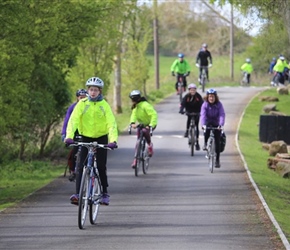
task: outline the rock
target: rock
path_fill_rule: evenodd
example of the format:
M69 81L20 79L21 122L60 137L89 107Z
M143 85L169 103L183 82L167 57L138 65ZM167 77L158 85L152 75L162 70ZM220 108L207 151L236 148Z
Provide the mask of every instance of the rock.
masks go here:
M281 116L285 116L287 115L281 112L275 111L270 111L269 113L270 115Z
M276 168L275 171L281 176L285 178L286 177L290 177L290 163L284 162L279 162L276 164Z
M289 93L289 92L288 88L283 86L284 87L278 87L277 89L277 93L281 95L288 95Z
M263 107L263 111L266 113L269 113L271 111L276 111L276 104L268 104Z
M260 99L260 101L273 102L278 102L279 100L279 98L278 97L268 96L262 96L258 99Z
M281 153L288 153L287 146L287 145L284 141L280 140L282 141L274 141L270 144L269 151L269 155L272 156L276 156L276 154Z

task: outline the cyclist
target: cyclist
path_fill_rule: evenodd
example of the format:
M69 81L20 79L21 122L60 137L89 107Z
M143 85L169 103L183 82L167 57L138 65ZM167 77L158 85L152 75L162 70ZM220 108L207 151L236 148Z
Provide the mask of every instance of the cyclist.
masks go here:
M247 83L250 84L250 80L251 74L253 70L253 66L252 66L250 58L247 58L245 63L241 66L241 70L247 74Z
M279 83L284 84L285 82L285 74L289 68L284 56L281 55L277 61L277 62L273 69L274 73L274 75L273 79L271 83L271 85L274 85L276 75L278 74Z
M86 85L88 89L88 97L80 100L73 111L69 120L66 132L65 144L72 144L75 131L77 130L82 137L82 142L91 142L96 141L101 144L108 144L108 147L113 149L117 147L117 143L118 133L115 118L109 104L103 99L102 91L104 84L100 78L96 77L92 77L87 80ZM98 150L97 164L103 191L102 197L100 203L105 205L109 205L109 195L107 189L108 185L107 170L106 166L107 160L107 150L100 148ZM78 197L82 175L83 167L86 163L88 151L87 147L82 147L80 154L80 166L78 166L76 176L76 194L73 194L70 198L72 204L78 204Z
M184 107L186 111L188 113L200 113L201 107L203 103L203 99L199 93L197 92L197 88L195 84L191 82L188 87L189 93L188 93L183 97L180 108L179 113L184 114ZM197 139L195 147L196 147L196 150L200 150L199 141L198 142L199 134L199 127L198 129L199 123L199 115L197 115L195 120L196 132L196 137ZM186 131L184 135L184 137L188 137L188 132L190 125L191 120L191 116L187 115Z
M277 61L275 57L273 57L271 62L270 63L268 71L269 74L273 74L274 73L273 69Z
M207 146L206 147L207 143L209 137L210 131L207 127L214 127L219 128L218 130L214 130L215 141L216 157L215 167L220 169L220 144L221 132L225 122L225 112L223 106L218 97L217 92L215 89L208 89L206 95L205 100L201 108L201 124L204 131L205 129L204 139L205 137L205 143L203 149L204 150L206 150Z
M132 101L132 111L130 119L130 123L132 128L135 129L137 128L137 138L139 138L140 133L136 123L142 124L147 127L143 128L143 133L145 137L146 141L148 145L148 153L149 157L152 157L153 153L153 144L151 141L150 131L150 127L151 127L153 131L156 127L157 125L157 113L153 106L146 100L146 98L141 96L141 92L138 90L133 90L129 95L129 96ZM134 168L136 167L136 159L134 159L132 164L131 167Z
M205 42L204 44L203 42L202 47L198 53L196 59L196 66L199 67L199 77L198 81L200 82L202 72L203 68L201 67L207 67L203 70L205 70L207 79L209 82L209 76L208 67L211 67L212 65L212 57L210 51L206 48L208 48L208 46Z
M76 105L78 101L86 97L87 95L87 91L84 89L80 89L76 91L76 95L77 99L73 104L71 104L67 110L63 125L62 130L61 137L63 142L66 136L66 130L69 118L70 118L72 112ZM70 165L70 172L71 174L69 178L70 181L74 181L75 179L75 163L74 159L76 152L77 154L78 147L72 147L74 148L70 151L69 158L69 162L71 162L73 163L68 165ZM75 140L77 135L78 135L78 131L76 131L74 137Z
M173 63L171 67L171 70L172 76L176 76L177 82L176 80L175 88L178 95L178 86L179 78L182 77L183 77L183 87L185 91L185 89L187 85L186 77L190 75L190 71L191 69L189 63L184 58L184 54L180 53L178 55L178 59L176 59Z

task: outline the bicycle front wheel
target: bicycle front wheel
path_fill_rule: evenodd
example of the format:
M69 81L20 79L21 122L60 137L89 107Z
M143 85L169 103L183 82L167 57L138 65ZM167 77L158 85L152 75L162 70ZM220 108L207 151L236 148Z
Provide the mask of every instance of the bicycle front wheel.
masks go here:
M100 180L98 175L97 175L92 178L92 190L90 204L90 211L89 216L91 225L92 224L96 224L98 214L102 192L101 187Z
M209 151L209 170L212 174L213 172L213 170L215 162L215 142L213 138L210 143L211 143L210 146L211 144Z
M138 175L140 167L141 169L142 161L142 138L140 138L138 142L137 151L136 159L135 174L136 178Z
M143 169L143 173L146 174L148 173L149 166L149 162L150 158L148 152L148 147L144 147L143 156L143 166L142 164Z
M202 76L201 80L202 90L203 94L205 92L205 88L206 80L204 76Z
M86 219L88 209L89 185L89 181L90 177L89 175L90 171L89 171L88 167L84 167L83 172L80 188L79 197L78 219L78 225L81 230L82 228L83 230Z
M191 156L194 156L194 152L195 140L195 132L194 128L191 128L190 131L190 146Z

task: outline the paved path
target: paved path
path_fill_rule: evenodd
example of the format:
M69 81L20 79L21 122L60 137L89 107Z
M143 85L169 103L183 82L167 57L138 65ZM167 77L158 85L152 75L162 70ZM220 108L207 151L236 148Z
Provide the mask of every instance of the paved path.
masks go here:
M178 114L178 100L176 96L172 96L163 101L157 108L159 115L159 123L153 138L155 153L151 161L151 167L148 175L134 176L133 171L130 167L135 141L135 135L126 135L120 136L118 150L109 153L108 171L110 187L111 202L109 207L101 207L97 226L91 226L88 221L85 230L79 230L77 224L77 207L69 205L69 197L74 190L74 184L63 178L58 179L46 187L40 190L13 209L8 209L0 214L0 249L32 249L76 249L177 250L199 249L210 250L246 249L253 250L273 250L275 247L268 230L264 223L257 197L251 186L234 143L234 137L239 119L245 106L252 96L262 89L255 88L219 88L218 92L227 112L225 129L227 136L227 144L225 152L221 156L221 169L215 169L213 174L209 173L203 151L196 152L195 156L191 157L186 141L182 136L184 132L186 117Z

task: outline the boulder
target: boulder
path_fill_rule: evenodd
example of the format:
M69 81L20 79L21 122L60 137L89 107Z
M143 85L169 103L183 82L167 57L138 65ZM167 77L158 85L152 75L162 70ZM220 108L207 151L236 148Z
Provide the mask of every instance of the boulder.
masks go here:
M276 111L276 104L268 104L263 107L263 111L266 113L269 113L271 111Z
M279 98L278 97L268 96L262 96L258 99L260 99L260 101L273 102L278 102L279 100Z
M269 155L272 156L276 156L276 154L281 153L288 153L287 146L287 145L284 141L280 140L281 141L274 141L270 144L269 151Z
M287 115L281 112L275 111L270 111L269 113L270 115L279 116L285 116Z
M277 93L281 95L288 95L289 93L289 92L288 88L283 86L284 87L278 87L277 89Z

